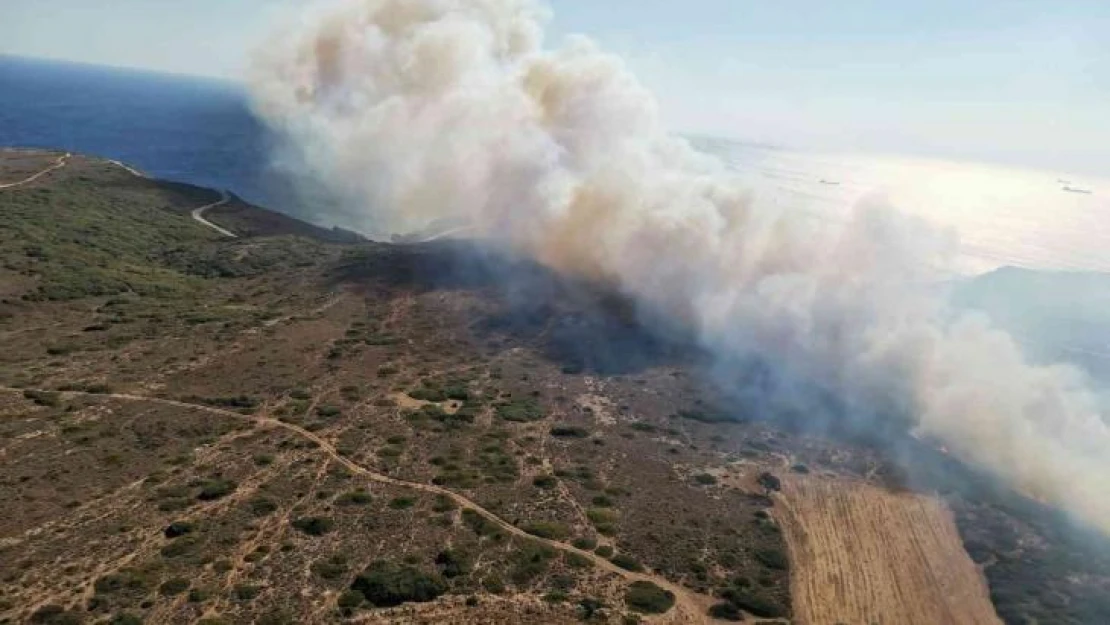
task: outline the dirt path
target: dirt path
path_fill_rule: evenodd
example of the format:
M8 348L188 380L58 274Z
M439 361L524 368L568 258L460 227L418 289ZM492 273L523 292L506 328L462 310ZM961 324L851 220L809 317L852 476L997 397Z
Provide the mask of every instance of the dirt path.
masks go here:
M32 182L49 173L65 166L72 155L68 152L56 159L55 163L45 169L22 180L10 183L0 184L0 189L8 189L17 187Z
M191 213L192 219L218 232L222 235L229 238L239 238L237 235L211 222L204 218L204 213L211 209L227 204L231 199L229 195L226 191L220 190L221 200L195 209ZM149 177L142 172L118 160L108 160L107 162L123 169L132 175L139 178L148 179Z
M148 176L140 171L128 165L117 160L108 160L109 163L117 166L123 169L132 175L139 178L148 178Z
M573 553L589 560L599 569L618 575L630 582L639 581L651 582L673 593L676 600L675 607L665 615L652 620L658 623L702 624L712 622L705 613L706 598L701 598L688 590L659 576L625 570L593 552L579 549L570 544L531 535L462 495L438 486L402 480L372 471L341 455L331 443L316 434L296 425L262 415L246 415L209 406L153 397L125 394L97 394L74 391L61 392L64 396L83 396L134 402L146 402L205 412L262 426L287 430L313 443L332 460L354 473L375 482L448 497L461 507L470 508L511 535L544 544L560 551ZM0 386L0 392L21 393L26 391L53 392L39 389L25 389Z
M794 476L783 479L783 490L773 510L784 530L791 556L791 588L797 625L823 625L831 623L873 623L977 625L1000 625L983 578L965 551L950 511L939 499L913 494L894 493L856 481Z
M233 238L238 238L237 235L209 221L204 218L204 213L211 209L227 204L231 199L229 194L225 191L221 190L221 200L195 209L191 213L192 219L210 228L215 230L226 237Z

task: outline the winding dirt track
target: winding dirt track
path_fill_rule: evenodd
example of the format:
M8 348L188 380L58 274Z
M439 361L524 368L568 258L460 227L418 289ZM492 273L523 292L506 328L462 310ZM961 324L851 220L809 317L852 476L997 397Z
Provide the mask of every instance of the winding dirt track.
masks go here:
M774 511L784 529L792 561L790 582L797 625L896 623L902 625L1002 625L991 602L985 582L964 549L950 510L938 499L918 495L894 493L859 482L795 476L783 480L783 490Z
M209 221L204 218L204 213L211 209L227 204L231 199L229 195L226 191L220 191L221 195L221 199L216 202L194 209L191 213L192 218L198 222L210 228L215 230L226 237L233 238L238 238L237 235Z
M229 238L237 238L239 236L211 222L204 218L204 213L211 209L227 204L231 199L229 195L226 191L220 190L221 198L219 201L191 210L191 217L197 222L218 232L222 235ZM118 160L108 160L107 162L121 168L136 177L144 179L149 178L146 174Z
M22 180L10 183L0 184L0 189L8 189L13 188L30 183L47 174L60 168L65 166L72 154L67 152L56 160L55 163L45 169Z
M74 391L60 392L64 396L82 396L134 402L146 402L205 412L242 421L248 421L263 427L284 429L316 444L323 453L352 472L376 482L448 497L463 508L470 508L511 535L541 543L558 550L575 554L588 559L598 568L620 576L630 582L649 581L673 593L676 599L675 608L653 622L673 624L705 624L713 622L705 615L704 601L686 589L659 576L625 570L593 552L579 549L569 544L531 535L462 495L438 486L396 479L370 470L341 455L331 443L316 434L298 426L263 415L248 415L203 405L145 396L125 394L97 394ZM55 392L44 389L26 389L0 386L0 392L21 393L26 391Z

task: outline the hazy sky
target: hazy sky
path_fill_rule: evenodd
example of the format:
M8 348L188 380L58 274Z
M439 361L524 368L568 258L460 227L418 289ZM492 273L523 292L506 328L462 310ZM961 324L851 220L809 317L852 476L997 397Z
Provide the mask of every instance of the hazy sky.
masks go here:
M792 146L849 151L903 152L996 161L1110 174L1110 0L728 0L555 0L551 44L567 33L586 33L622 55L660 97L666 119L675 129ZM293 0L0 0L0 52L234 77L246 63L247 50L264 36L270 19Z

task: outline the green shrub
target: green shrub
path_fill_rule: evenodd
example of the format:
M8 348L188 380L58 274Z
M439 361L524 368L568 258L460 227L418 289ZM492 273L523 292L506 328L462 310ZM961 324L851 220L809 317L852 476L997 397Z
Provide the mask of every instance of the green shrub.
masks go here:
M108 625L143 625L143 620L138 616L128 613L121 613L115 615L108 621Z
M625 597L626 604L634 611L646 614L664 614L674 606L675 600L674 594L648 581L637 581L632 583L626 592Z
M460 550L452 549L447 549L436 555L435 562L443 576L449 579L464 576L470 572L471 566L471 558L468 553Z
M251 410L255 409L260 403L258 399L245 395L239 395L228 397L192 397L187 400L193 403L199 403L221 408Z
M535 487L543 489L550 489L555 488L558 484L558 479L551 475L544 474L542 475L538 475L534 477L532 482Z
M597 547L597 543L596 539L589 537L581 537L575 539L572 543L573 546L579 549L587 551L592 550Z
M532 398L527 398L499 404L496 408L497 415L504 420L512 422L532 422L542 419L544 415L542 408L538 402Z
M325 418L331 418L339 416L342 412L341 409L333 405L323 405L317 407L316 412L318 416Z
M769 492L772 491L781 491L781 482L779 478L768 472L762 472L758 478L758 481L761 486Z
M537 521L527 523L521 526L524 531L532 535L551 540L563 540L569 536L570 530L565 524L553 521Z
M466 508L462 511L461 516L463 523L469 527L476 534L482 537L499 538L503 536L501 528L495 523L473 509Z
M636 559L629 555L621 553L616 555L611 558L611 562L615 565L623 569L634 572L639 572L643 571L643 567Z
M389 507L396 510L400 510L412 508L416 502L415 498L411 497L403 497L405 496L392 499L389 503Z
M356 490L344 493L337 498L335 503L340 506L364 506L370 504L373 498L370 493L362 489L356 489Z
M608 558L612 556L614 551L613 547L609 545L601 545L596 548L594 552L598 555L602 557Z
M146 593L151 584L151 580L137 571L125 569L117 572L102 576L94 582L94 588L97 594L110 595L120 594L127 595L142 595Z
M412 390L408 392L409 396L416 400L437 403L445 401L449 398L443 389L426 385Z
M303 517L296 519L291 522L292 527L310 536L321 536L331 532L334 528L334 521L326 517Z
M759 594L752 593L736 588L729 588L720 593L721 597L738 608L750 613L755 616L763 618L777 618L787 616L788 611L774 600Z
M550 428L550 434L555 437L568 438L587 438L591 435L589 431L582 427L563 424L559 424Z
M585 569L592 568L594 565L593 561L588 558L573 552L566 552L564 555L564 561L569 568L576 569Z
M441 494L436 494L432 507L433 512L443 513L452 511L456 509L457 505L451 497Z
M190 583L189 581L183 578L172 578L160 584L159 591L162 595L169 596L179 595L189 589Z
M546 603L561 603L566 601L569 597L565 591L559 590L552 590L545 594L542 598Z
M234 586L231 592L232 599L239 602L247 602L256 598L261 593L261 588L257 586L245 584L239 584Z
M780 549L774 548L765 548L755 551L755 558L769 568L777 570L787 570L789 566L788 560L786 556Z
M438 575L427 573L407 565L402 565L385 561L376 561L355 578L350 589L360 592L368 602L377 607L391 607L410 602L431 602L446 592L446 585Z
M550 562L558 554L554 549L536 542L528 541L509 556L511 566L509 573L510 579L519 587L523 587L539 576L546 572Z
M346 575L348 568L346 557L341 554L335 554L325 559L316 561L311 565L310 570L316 575L326 580L336 580Z
M166 527L163 531L164 537L171 539L177 538L191 533L196 529L193 523L185 521L175 521Z
M265 497L255 497L248 501L248 506L252 514L259 517L271 514L278 509L277 503Z
M734 622L739 622L744 620L743 613L733 604L727 602L723 602L711 606L708 611L708 615L715 619Z
M350 609L357 608L363 604L366 600L363 594L357 590L348 590L339 595L337 602L339 608Z
M29 400L40 406L49 407L57 407L60 403L60 395L55 392L48 392L33 390L24 390L23 397Z
M467 401L470 399L470 395L469 391L465 385L460 383L449 385L444 389L444 393L447 399L458 401Z
M709 424L733 422L738 422L741 420L730 417L724 413L718 412L706 411L698 409L693 409L689 410L682 410L677 413L678 418L692 420Z
M237 487L236 483L229 480L217 478L208 480L202 483L197 499L204 501L211 501L219 499L233 492Z
M174 558L183 556L191 552L198 542L193 536L185 536L167 544L160 549L161 555L166 558Z
M714 485L718 483L718 479L714 476L710 474L706 473L699 473L694 476L694 480L697 484L702 485Z

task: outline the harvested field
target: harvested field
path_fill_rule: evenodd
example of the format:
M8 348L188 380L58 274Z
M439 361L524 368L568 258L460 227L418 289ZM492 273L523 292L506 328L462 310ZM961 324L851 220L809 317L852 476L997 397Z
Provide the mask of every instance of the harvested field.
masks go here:
M831 625L835 623L959 624L997 624L1001 622L991 604L985 582L964 549L950 510L937 499L911 494L899 494L861 483L805 477L785 479L777 514L784 528L792 561L791 587L797 624L803 625Z

